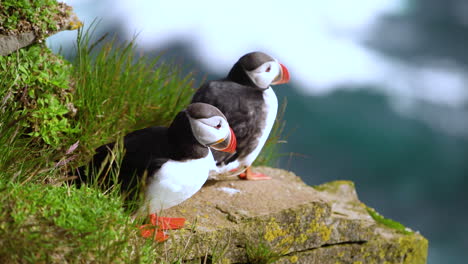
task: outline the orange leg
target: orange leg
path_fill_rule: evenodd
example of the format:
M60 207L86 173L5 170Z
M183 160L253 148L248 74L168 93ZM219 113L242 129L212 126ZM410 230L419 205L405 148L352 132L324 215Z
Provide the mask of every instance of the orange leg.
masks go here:
M183 227L185 223L185 218L180 218L160 217L155 214L150 214L150 224L144 225L140 227L142 237L147 238L153 237L155 241L162 242L167 240L169 236L165 234L164 230L179 229Z
M241 179L248 180L269 180L273 178L261 173L256 173L252 172L250 165L243 173L239 174L239 178Z

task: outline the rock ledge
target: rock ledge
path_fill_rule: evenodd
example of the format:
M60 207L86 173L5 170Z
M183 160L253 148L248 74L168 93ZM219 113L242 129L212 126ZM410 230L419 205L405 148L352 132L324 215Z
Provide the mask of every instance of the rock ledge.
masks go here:
M171 234L172 239L162 245L168 249L173 241L181 240L188 241L185 255L187 259L196 261L209 255L214 262L229 263L251 263L255 259L261 258L265 261L274 259L281 263L426 263L427 255L428 241L418 233L401 232L378 223L369 215L364 204L359 201L353 183L346 181L338 181L324 184L314 188L305 184L301 179L292 173L283 170L263 167L255 169L272 177L272 181L242 181L235 179L231 181L208 181L196 195L179 206L165 211L164 216L185 217L190 222L187 229L175 231Z

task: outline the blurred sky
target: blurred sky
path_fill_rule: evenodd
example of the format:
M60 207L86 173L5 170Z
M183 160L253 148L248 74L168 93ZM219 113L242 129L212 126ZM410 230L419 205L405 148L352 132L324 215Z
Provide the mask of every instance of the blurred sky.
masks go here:
M216 73L224 74L242 54L255 50L260 50L270 53L288 66L294 80L306 94L321 94L338 88L342 84L379 83L377 87L395 98L397 106L404 110L417 100L422 100L454 107L460 106L468 100L466 71L449 61L429 61L424 65L411 65L378 53L364 45L366 40L373 31L377 19L384 14L406 12L407 8L405 0L364 0L358 2L334 0L324 1L257 1L239 0L228 4L213 0L189 1L168 1L140 0L132 1L116 0L112 1L66 0L86 24L105 13L103 24L117 23L125 28L128 39L138 33L138 44L144 48L154 48L175 40L184 39L188 41L204 66ZM66 37L73 41L75 32L58 36L61 40ZM399 39L405 38L405 32L389 32ZM49 42L53 45L57 38L52 38Z
M102 18L101 26L115 26L123 27L128 40L138 34L137 42L142 49L153 49L164 46L171 42L183 40L190 45L197 60L212 72L223 76L241 55L254 50L264 51L274 56L290 69L294 86L307 95L322 95L338 89L355 89L359 87L370 87L388 95L391 104L397 112L426 122L435 129L443 130L446 134L468 137L468 119L458 118L468 115L466 104L468 100L468 71L454 61L446 58L431 58L413 63L378 52L366 44L379 29L376 25L378 19L387 14L403 14L411 8L406 0L364 0L358 2L334 0L324 1L254 1L242 0L226 3L213 0L187 1L138 0L134 1L114 0L93 1L89 0L65 0L75 11L82 21L88 25L96 18ZM412 31L399 29L387 32L377 32L392 41L397 41L399 45L411 45L418 38ZM59 34L48 39L49 45L56 48L75 41L76 35L76 31ZM445 109L434 114L420 107L427 103L439 105ZM460 16L461 21L467 17Z

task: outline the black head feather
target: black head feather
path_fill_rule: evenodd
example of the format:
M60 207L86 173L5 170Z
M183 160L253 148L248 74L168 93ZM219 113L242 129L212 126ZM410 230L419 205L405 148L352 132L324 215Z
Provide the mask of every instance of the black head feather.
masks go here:
M189 116L195 119L208 118L215 116L220 116L226 119L226 118L222 112L217 108L209 104L203 103L193 103L188 106L187 105L186 111Z
M227 77L227 79L243 85L252 86L257 87L252 81L247 74L246 71L250 71L257 68L266 62L270 61L274 61L274 58L262 52L252 52L244 55L237 61L231 69Z

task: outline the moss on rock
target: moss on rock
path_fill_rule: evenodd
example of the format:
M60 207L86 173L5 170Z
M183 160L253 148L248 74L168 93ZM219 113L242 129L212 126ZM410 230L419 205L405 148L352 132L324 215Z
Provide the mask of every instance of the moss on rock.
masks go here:
M13 113L15 122L20 122L22 126L27 128L29 135L44 141L47 145L57 146L61 138L70 136L80 131L78 127L73 127L67 118L74 115L76 110L73 104L72 92L73 91L70 78L71 68L70 64L51 52L48 48L40 44L36 44L27 48L21 49L17 52L9 55L0 57L0 89L0 98L3 98L0 108L1 112Z
M391 219L386 218L381 215L372 208L366 206L366 209L370 216L377 222L387 227L394 229L403 234L411 234L412 230L406 227L400 223Z
M69 22L67 18L73 16L71 7L68 6L64 3L60 3L55 0L2 0L0 3L0 34L7 35L14 35L26 32L32 32L37 36L45 36L55 31L66 28L69 29L75 29L81 26L80 21Z
M2 0L0 3L0 56L5 56L19 49L30 45L34 43L40 43L48 36L62 30L73 30L82 26L82 23L72 11L72 8L64 3L59 3L55 0Z

